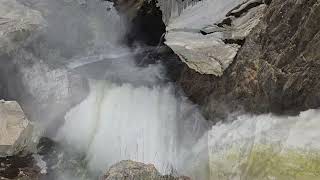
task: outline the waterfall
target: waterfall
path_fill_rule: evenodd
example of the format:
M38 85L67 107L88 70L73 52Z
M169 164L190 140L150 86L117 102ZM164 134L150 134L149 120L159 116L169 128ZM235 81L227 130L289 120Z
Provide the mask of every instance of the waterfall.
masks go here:
M205 133L208 126L207 123L201 115L197 107L176 92L171 84L162 82L163 77L161 64L156 64L145 67L137 67L130 56L126 56L122 59L113 59L117 62L108 63L104 71L104 79L96 80L90 79L90 93L86 100L71 110L65 117L66 121L64 125L60 130L58 140L74 147L77 151L86 153L90 169L98 172L103 171L116 162L127 159L154 164L159 171L164 174L168 174L174 172L188 174L186 170L192 168L193 164L187 163L187 161L195 160L201 151L207 151L207 143L204 139L202 148L198 149L193 148L194 146L202 136L206 137ZM89 67L89 71L95 71L93 67ZM119 47L119 52L125 51Z
M320 135L316 131L320 125L318 121L320 114L318 110L312 110L302 113L298 116L281 117L269 114L259 115L239 115L234 122L214 125L209 131L210 124L202 116L197 106L193 104L185 97L175 89L173 85L164 81L163 68L160 63L138 68L133 58L134 54L127 48L117 42L123 34L123 23L110 4L111 11L101 17L91 10L83 21L91 23L81 23L90 33L90 44L80 48L81 52L69 58L68 67L76 72L81 68L84 77L92 73L96 76L89 76L90 86L90 92L87 98L68 112L65 117L65 123L59 130L56 140L78 152L85 154L89 169L98 174L104 173L106 169L116 162L127 159L154 164L159 171L164 174L179 174L189 176L197 180L220 179L273 179L285 175L286 179L294 179L291 177L307 177L299 174L301 167L311 176L319 172L319 157L316 152L319 148ZM188 0L186 5L200 6L202 2L195 4ZM172 10L183 14L188 8L181 12L184 8L176 11L176 4ZM282 172L279 166L285 167L289 171ZM78 32L81 38L88 32ZM63 41L68 40L63 37L55 40ZM230 4L238 2L234 0L228 3ZM218 1L220 6L225 1ZM71 30L79 28L70 26ZM76 45L77 41L70 44ZM222 10L228 11L228 7ZM117 28L122 29L118 33ZM167 1L171 3L176 1ZM75 18L71 16L67 18Z

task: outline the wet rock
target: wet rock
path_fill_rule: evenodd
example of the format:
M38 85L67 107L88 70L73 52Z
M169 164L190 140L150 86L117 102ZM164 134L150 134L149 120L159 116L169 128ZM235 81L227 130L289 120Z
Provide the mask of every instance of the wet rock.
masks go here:
M153 165L147 165L142 163L131 161L122 161L114 165L109 169L104 177L105 180L123 180L127 179L130 180L134 180L136 179L145 180L160 179L161 175L156 169Z
M190 178L183 176L176 178L172 176L168 175L162 176L154 166L155 165L141 163L128 160L124 160L110 167L110 168L102 179L105 180L190 180Z
M18 103L13 101L0 101L0 156L11 156L20 153L24 152L29 152L34 150L37 143L37 138L34 129L33 125L28 120L25 115Z

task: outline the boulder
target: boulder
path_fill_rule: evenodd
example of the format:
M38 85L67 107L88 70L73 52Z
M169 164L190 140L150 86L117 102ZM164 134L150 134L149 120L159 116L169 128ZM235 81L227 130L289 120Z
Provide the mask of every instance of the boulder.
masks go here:
M237 54L245 39L251 31L258 23L263 15L266 7L266 2L262 0L234 0L226 2L222 0L216 1L212 0L204 1L195 1L191 0L183 1L176 0L164 1L159 0L159 6L163 13L163 19L167 26L166 31L165 42L180 58L184 62L192 69L202 74L211 74L220 77L233 61Z
M110 167L110 168L102 179L107 180L190 180L190 178L183 176L179 177L175 177L168 175L162 176L154 166L154 165L150 164L146 164L129 160L124 160Z
M104 177L105 180L139 180L145 180L160 179L161 175L153 165L149 164L147 165L142 163L126 160L128 161L122 161L110 167L110 169L109 169Z
M0 156L10 156L23 152L29 152L34 150L37 143L37 138L34 132L34 128L32 124L28 120L25 115L18 103L14 101L5 101L1 100L0 103Z

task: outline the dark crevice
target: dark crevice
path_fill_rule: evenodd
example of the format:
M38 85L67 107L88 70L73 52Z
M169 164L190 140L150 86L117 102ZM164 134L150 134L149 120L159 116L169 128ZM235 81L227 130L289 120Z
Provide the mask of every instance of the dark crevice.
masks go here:
M269 5L271 4L272 0L264 0L264 4Z
M219 26L217 27L222 27L223 29L224 25L229 26L231 26L232 25L232 21L230 17L229 17L225 19L221 22L215 25Z
M237 18L242 16L242 15L246 13L251 9L256 7L262 4L265 4L262 2L251 2L253 3L249 3L246 7L239 11L236 12L232 12L235 10L241 7L241 6L234 9L228 12L226 16L232 16L237 17Z
M245 39L225 39L222 41L226 44L237 44L241 46L243 46L245 42Z
M166 31L165 32L166 27L162 20L162 13L159 7L157 7L157 3L156 0L153 0L149 1L144 1L142 6L139 10L136 16L132 21L131 27L126 36L126 43L130 46L132 47L135 43L139 43L144 44L150 46L157 46L162 36Z

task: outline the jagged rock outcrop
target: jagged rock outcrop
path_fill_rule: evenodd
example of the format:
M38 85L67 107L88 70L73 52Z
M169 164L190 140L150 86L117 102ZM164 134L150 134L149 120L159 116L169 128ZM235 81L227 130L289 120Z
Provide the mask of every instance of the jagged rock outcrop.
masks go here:
M190 180L190 178L184 176L176 178L172 176L166 175L165 176L161 175L158 171L154 166L155 165L141 163L128 160L124 160L110 167L110 168L102 179L105 180Z
M319 80L320 76L319 71L320 67L319 63L320 59L320 26L319 22L320 16L320 3L316 0L273 0L266 12L263 18L246 39L244 44L238 53L234 62L225 72L222 77L216 77L208 75L202 75L186 67L184 69L180 77L179 83L189 97L198 103L203 104L209 118L214 119L219 115L223 116L229 111L239 110L243 108L248 111L256 112L294 113L312 108L316 108L320 106Z
M18 1L14 0L0 0L0 7L0 81L1 87L0 96L6 99L19 101L20 104L30 120L35 120L42 121L60 118L73 104L77 103L85 96L87 87L85 80L81 77L73 73L62 64L57 61L59 58L58 51L46 49L47 47L43 33L48 30L47 23L43 13L28 6L24 5ZM27 4L27 0L22 2Z
M250 0L216 1L209 0L203 1L186 1L173 0L169 1L158 1L163 14L163 18L167 26L166 31L165 42L180 58L184 62L192 69L203 74L212 74L220 77L233 61L239 49L243 43L246 37L258 23L264 12L267 3L262 0Z
M37 143L37 133L34 132L34 128L30 121L26 118L24 113L18 103L13 101L6 101L0 100L0 156L10 156L15 155L22 152L26 153L34 151Z

